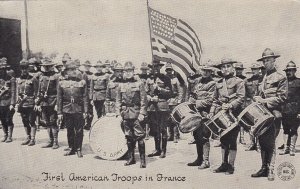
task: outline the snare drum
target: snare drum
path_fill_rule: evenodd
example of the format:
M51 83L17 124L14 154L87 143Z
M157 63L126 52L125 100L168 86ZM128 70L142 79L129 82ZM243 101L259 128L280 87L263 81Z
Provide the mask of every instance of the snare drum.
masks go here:
M272 125L270 124L274 121L274 117L272 113L263 105L259 103L255 102L254 102L242 111L238 117L238 122L240 126L244 127L246 131L251 132L249 133L256 137L261 135L268 130L268 128Z
M203 124L210 130L212 134L218 137L222 137L224 136L237 126L237 120L231 112L227 112L223 110L222 110L219 112L213 117L208 121Z
M179 124L179 130L183 133L188 133L193 131L197 129L201 125L202 117L197 111L195 105L188 102L184 102L176 106L173 110L171 114L172 119Z

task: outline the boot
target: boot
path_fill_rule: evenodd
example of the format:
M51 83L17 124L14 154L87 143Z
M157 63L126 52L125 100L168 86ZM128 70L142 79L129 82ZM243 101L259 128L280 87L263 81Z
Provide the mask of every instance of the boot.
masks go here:
M284 149L285 147L285 145L283 143L282 145L277 148L280 149Z
M221 166L214 170L212 171L215 173L217 173L226 172L228 168L228 153L226 149L222 148L221 152L222 154L222 162Z
M54 128L52 128L53 136L53 144L52 149L58 149L59 148L58 139L58 129Z
M49 148L53 146L53 134L51 128L47 128L47 129L49 140L48 144L47 144L41 147L44 148Z
M268 181L274 181L275 180L275 176L274 171L273 169L269 169L268 174L267 178L268 176Z
M35 141L36 129L37 128L33 127L31 129L31 139L28 145L29 146L34 146L35 145Z
M252 174L251 177L267 177L268 175L268 167L266 163L266 152L262 151L261 152L262 166L260 170L256 173Z
M13 126L8 126L8 136L6 140L6 143L8 143L12 142L12 136L13 130Z
M167 143L167 138L162 138L162 152L160 156L158 157L162 158L165 158L166 157Z
M245 140L244 139L244 130L241 126L240 135L240 141L239 142L244 145L246 144Z
M1 142L5 142L7 140L8 136L8 131L5 126L2 127L4 134L4 135L2 139L1 138Z
M193 162L186 164L189 166L200 166L202 164L203 160L203 148L201 144L197 143L196 142L197 157L197 159Z
M296 152L295 147L297 140L298 135L297 137L297 135L293 135L291 138L290 151L290 156L295 156L295 150Z
M160 137L154 137L155 143L155 151L148 155L148 157L160 156L161 154L160 139Z
M193 138L193 140L192 140L187 144L196 144L196 142Z
M138 145L140 156L140 162L141 160L140 168L146 168L145 152L145 144L143 140L141 141L140 142L139 140Z
M229 165L227 170L225 174L228 175L233 174L234 172L234 164L237 152L236 150L229 150Z
M133 141L127 139L128 153L128 158L127 162L123 165L126 166L131 165L136 163L134 157L134 150Z
M290 145L288 144L289 136L288 134L284 134L283 136L284 140L285 145L284 143L285 148L284 151L279 153L279 155L283 155L291 153L290 152Z
M80 158L82 158L83 157L81 149L78 149L76 153L77 153L77 157Z
M203 157L204 161L202 163L198 168L199 169L205 169L210 167L209 158L210 147L210 143L208 142L206 142L203 146Z
M71 149L71 150L65 153L64 156L76 155L75 154L75 150Z
M27 137L21 144L22 145L28 145L31 139L30 133L31 129L30 127L24 127Z

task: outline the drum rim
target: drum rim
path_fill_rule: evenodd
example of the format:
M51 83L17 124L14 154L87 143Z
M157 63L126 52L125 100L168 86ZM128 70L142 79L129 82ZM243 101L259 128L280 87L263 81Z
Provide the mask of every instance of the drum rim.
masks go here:
M252 103L245 108L244 109L237 117L238 121L239 122L241 118L245 115L246 112L248 112L248 108L249 109L254 106L257 105L261 105L265 107L263 104L256 102L254 102ZM269 111L267 108L266 109Z

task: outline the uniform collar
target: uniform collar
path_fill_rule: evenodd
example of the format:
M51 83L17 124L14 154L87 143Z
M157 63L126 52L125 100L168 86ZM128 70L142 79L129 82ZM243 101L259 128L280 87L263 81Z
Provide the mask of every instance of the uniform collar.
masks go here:
M266 74L267 76L277 71L275 67L273 69L266 72Z

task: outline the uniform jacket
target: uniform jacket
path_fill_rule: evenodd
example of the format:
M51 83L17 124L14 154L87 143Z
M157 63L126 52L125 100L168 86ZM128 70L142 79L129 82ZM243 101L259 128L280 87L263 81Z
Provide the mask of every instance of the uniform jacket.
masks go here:
M116 98L118 90L118 87L122 81L123 80L117 79L119 78L114 77L114 79L110 80L108 83L108 84L106 92L105 110L105 112L110 113L114 113L116 112L115 108Z
M74 113L87 113L88 109L88 94L86 82L81 78L69 78L63 80L59 82L57 90L57 112L58 114L67 113L73 114Z
M197 80L197 84L193 87L193 91L191 91L191 95L189 101L195 103L196 107L199 111L202 111L209 112L210 109L213 102L213 96L216 89L216 82L210 77L208 78L200 78Z
M90 92L91 94L91 99L95 101L96 100L105 100L106 93L107 87L109 80L109 75L107 74L97 74L97 73L93 75L91 82Z
M146 85L145 87L147 95L148 103L148 111L169 111L168 99L172 98L173 93L172 92L172 88L171 79L167 76L163 74L159 74L158 76L151 76L153 77L147 79ZM150 101L149 99L156 96L158 97L158 101L156 102ZM159 89L154 89L154 84L156 83L159 87Z
M140 113L141 114L145 116L147 112L146 102L147 98L144 84L143 83L139 81L134 79L130 79L119 84L116 97L116 110L117 114L121 114L122 118L125 119L137 119Z
M254 102L253 99L253 98L257 93L259 89L259 84L262 80L262 76L258 75L257 76L253 75L253 76L245 80L245 91L246 91L245 95L245 99L244 108L245 108L250 105L250 104Z
M8 75L5 76L0 78L0 85L1 93L2 93L0 97L0 106L4 106L15 105L16 103L16 80L15 78Z
M58 82L59 82L60 75L55 73L56 72L51 72L47 73L43 73L39 78L38 97L37 104L41 105L42 106L55 106L56 104Z
M93 77L93 73L88 71L88 72L83 73L82 76L85 81L86 81L88 91L89 95L88 93L89 99L92 99L91 88L91 81Z
M37 98L38 88L38 80L37 78L30 75L22 77L22 75L17 81L18 100L20 103L20 101L22 102L20 106L21 107L34 107L35 103L35 99Z
M282 105L282 113L285 114L294 114L292 115L299 114L300 112L300 100L299 96L300 92L300 78L294 77L295 78L288 79L288 93L286 102Z
M285 101L287 97L287 79L284 75L280 73L274 68L274 69L266 73L261 83L260 84L258 94L259 95L265 100L265 104L268 109L273 112L274 116L277 117L281 117L281 107Z
M168 100L169 105L171 106L175 106L183 102L184 100L184 94L183 96L184 90L177 77L173 75L167 77L170 77L172 86L173 97L172 98Z
M213 96L213 103L210 112L213 113L217 113L216 109L220 109L220 108L223 103L228 103L231 107L232 105L232 112L236 117L237 115L241 109L244 102L245 94L245 88L244 81L241 79L232 75L223 78L219 80L216 84L216 89Z

